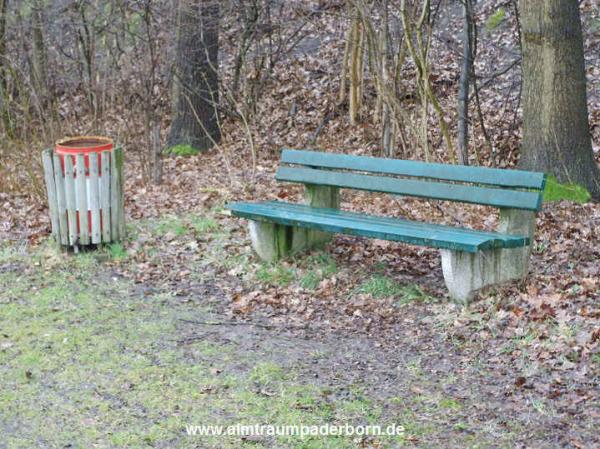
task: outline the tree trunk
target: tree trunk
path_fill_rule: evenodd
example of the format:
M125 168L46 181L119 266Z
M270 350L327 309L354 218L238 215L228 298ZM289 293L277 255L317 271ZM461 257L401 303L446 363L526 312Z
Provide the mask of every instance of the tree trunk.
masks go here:
M46 47L44 42L43 25L43 10L44 6L40 0L36 0L33 4L32 15L32 47L33 51L32 64L33 80L35 88L39 97L43 99L45 97L48 83L47 76L47 56Z
M472 0L463 0L463 14L464 18L463 29L463 59L460 77L458 101L458 163L464 165L468 165L468 151L469 135L468 131L469 113L469 97L470 85L473 62L473 48L472 50L473 33Z
M554 174L562 182L575 183L586 187L595 199L600 199L600 172L593 156L588 120L588 113L586 97L586 83L583 50L583 42L578 2L571 0L520 0L523 46L523 139L520 165L525 168Z
M219 142L221 136L218 118L218 44L219 2L215 0L181 0L177 28L177 52L174 83L173 120L167 142L168 147L179 145L189 145L198 150L207 150Z
M160 139L160 123L155 121L150 123L149 129L150 137L149 135L150 148L152 159L152 182L156 185L161 185L163 178L163 170L162 151Z
M8 4L8 0L0 0L0 106L4 131L9 138L13 138L14 134L13 123L10 114L9 105L8 82L8 76L6 68L6 40L6 23Z

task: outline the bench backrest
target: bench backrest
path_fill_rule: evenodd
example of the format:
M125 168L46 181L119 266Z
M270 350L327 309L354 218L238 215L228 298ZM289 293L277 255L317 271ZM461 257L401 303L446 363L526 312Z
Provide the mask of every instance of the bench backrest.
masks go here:
M276 175L276 180L363 190L434 199L486 205L502 208L512 208L538 211L542 202L542 193L545 183L545 174L536 172L422 162L310 151L282 149L281 164Z

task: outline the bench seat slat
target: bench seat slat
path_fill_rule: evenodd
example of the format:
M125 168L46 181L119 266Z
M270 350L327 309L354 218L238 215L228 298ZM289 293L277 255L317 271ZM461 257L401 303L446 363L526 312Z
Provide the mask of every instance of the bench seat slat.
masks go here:
M538 211L541 206L541 193L472 186L417 180L377 176L306 168L286 167L279 167L276 176L276 180L310 184L323 185L378 192L382 192L410 196L493 206L503 208L512 208Z
M373 157L310 151L283 149L280 161L285 164L293 164L331 169L350 170L395 175L479 184L512 188L522 188L542 190L545 183L545 173L517 170L510 170L494 168L456 165Z
M483 231L445 225L440 225L391 217L381 216L375 216L336 209L311 207L300 204L282 202L278 201L267 201L259 204L272 205L282 210L286 209L297 212L301 208L309 209L312 215L328 217L334 216L342 220L348 220L352 222L362 222L371 223L374 217L382 224L388 224L394 226L401 222L406 229L412 228L421 231L423 230L423 225L428 225L430 230L434 231L438 228L447 235L454 236L463 240L473 239L473 241L480 242L482 237L487 237L491 239L496 239L499 234L494 232ZM252 205L257 203L248 203Z
M519 247L529 244L529 240L525 237L496 233L485 232L448 226L423 223L397 219L352 213L335 209L315 208L309 206L277 202L267 202L265 203L234 203L227 206L234 215L254 220L274 222L285 225L311 228L334 233L340 233L409 243L424 246L473 252L489 248L508 248Z

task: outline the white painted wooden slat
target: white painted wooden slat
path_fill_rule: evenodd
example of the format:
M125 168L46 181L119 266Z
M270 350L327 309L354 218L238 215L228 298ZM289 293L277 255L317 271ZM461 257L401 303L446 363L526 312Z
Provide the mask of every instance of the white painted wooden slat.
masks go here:
M56 241L60 242L60 227L58 213L58 208L54 175L54 171L51 152L52 150L48 149L43 151L42 156L43 160L44 174L46 184L49 207L52 229L52 234Z
M64 177L60 158L55 152L53 156L54 175L56 190L57 202L57 206L60 230L60 243L63 245L69 245L67 214L65 187Z
M105 151L101 153L101 161L100 198L100 202L102 225L102 240L105 244L111 241L111 231L110 208L110 179L111 177L110 152Z
M88 212L87 189L85 162L84 155L79 153L76 157L76 189L77 205L79 220L79 231L80 243L83 245L89 245Z
M101 243L100 217L99 194L99 183L98 156L95 152L89 155L89 176L88 181L89 193L89 208L91 216L91 244L97 244Z
M77 229L77 210L75 190L74 168L71 156L64 156L65 172L65 189L66 203L68 223L69 243L72 247L79 243Z
M110 180L111 208L111 233L113 241L117 241L120 239L119 228L119 194L120 190L118 184L119 178L118 174L119 170L117 165L116 150L112 150L111 153L111 176Z

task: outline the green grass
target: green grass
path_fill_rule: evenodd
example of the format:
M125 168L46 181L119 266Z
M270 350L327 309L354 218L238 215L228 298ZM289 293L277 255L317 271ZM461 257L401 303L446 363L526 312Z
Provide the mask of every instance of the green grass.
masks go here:
M322 280L330 277L337 272L337 267L334 259L329 255L325 253L321 253L308 256L304 261L307 267L307 268L301 276L299 282L300 286L305 289L312 290L316 289Z
M259 282L264 283L269 285L285 287L286 286L293 282L296 277L296 273L294 269L285 265L279 261L274 263L261 263L256 273L256 278Z
M261 362L254 367L250 373L249 380L263 386L268 386L275 383L286 380L286 375L282 368L276 364L272 362Z
M127 254L122 244L120 243L112 243L107 246L107 251L111 258L115 260L122 260L126 258Z
M338 387L321 387L312 379L302 380L302 371L273 359L262 351L241 351L237 345L207 338L181 345L177 341L182 338L181 319L196 319L203 309L197 304L168 303L170 295L163 294L156 298L140 295L133 284L111 275L94 254L64 255L47 246L27 257L4 247L0 254L0 265L9 267L0 272L0 411L0 430L3 448L12 449L28 447L92 447L107 448L198 447L219 449L277 447L302 448L352 448L360 445L350 437L274 437L273 441L242 442L239 437L197 437L185 435L185 425L211 424L216 425L267 423L277 425L300 423L310 425L330 423L369 423L381 420L386 424L381 405L364 392L356 391L348 398L329 400ZM289 282L294 271L282 265L264 266L268 279ZM398 437L382 438L380 448L389 447Z
M323 278L315 271L311 271L306 272L300 279L299 284L303 289L313 290L317 288Z
M168 234L171 234L178 237L185 235L188 231L186 224L182 218L172 216L174 217L166 217L160 220L156 226L156 231L158 235L164 236Z
M165 150L165 154L170 154L176 156L180 156L184 157L193 156L199 154L200 150L193 147L194 146L181 144L169 148Z
M299 258L290 262L281 261L270 263L260 263L255 274L255 279L260 282L268 285L284 287L292 283L297 281L299 286L304 289L313 290L317 288L322 280L334 275L337 271L337 267L333 258L325 253L318 253Z
M396 304L401 305L413 302L428 302L434 299L428 295L417 285L405 285L397 282L383 275L374 275L363 283L355 292L369 294L376 298L386 298L391 297L398 298Z
M439 402L439 407L443 409L452 410L459 410L462 408L462 404L460 402L453 398L442 398Z
M566 200L581 204L588 202L591 198L590 193L582 186L574 184L562 184L558 182L557 178L553 176L549 176L547 179L543 195L544 202L549 202Z
M360 293L370 294L375 298L380 298L391 297L399 295L402 293L404 287L402 284L398 283L387 277L380 275L375 275L363 283L357 290Z
M413 284L404 286L400 295L400 299L395 304L400 305L416 302L432 302L435 298L429 295L418 285Z
M219 223L210 215L201 215L190 214L179 216L166 216L156 221L152 220L145 222L140 225L143 229L147 229L154 234L160 236L164 236L168 234L177 237L181 237L187 234L194 234L199 237L209 235L213 235L217 234L220 227ZM221 232L222 235L227 235Z
M197 234L204 234L213 232L219 229L219 225L214 219L210 217L200 216L191 216L190 220L192 228L196 231Z

